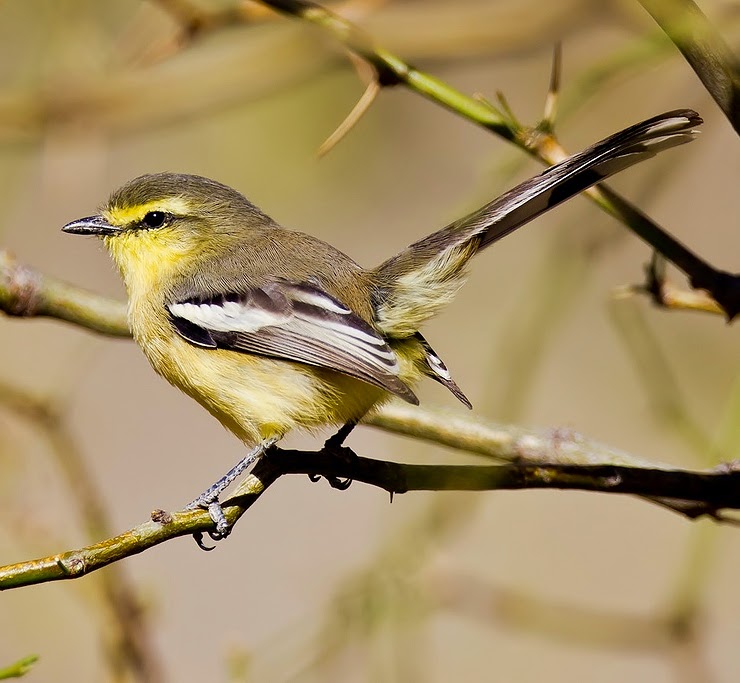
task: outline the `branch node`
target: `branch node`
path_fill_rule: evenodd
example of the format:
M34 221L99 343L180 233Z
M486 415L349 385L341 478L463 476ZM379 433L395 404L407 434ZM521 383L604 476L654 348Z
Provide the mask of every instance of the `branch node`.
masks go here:
M79 556L73 556L67 559L62 556L57 558L57 563L67 576L72 577L78 577L84 575L86 572L86 565L84 559Z
M1 250L0 255L0 287L6 291L7 303L3 310L10 315L22 317L31 317L37 314L41 298L40 294L41 286L41 276L33 270L17 262L6 250Z
M167 511L160 509L156 509L151 512L150 517L153 522L163 525L167 525L173 523L173 518L171 513Z

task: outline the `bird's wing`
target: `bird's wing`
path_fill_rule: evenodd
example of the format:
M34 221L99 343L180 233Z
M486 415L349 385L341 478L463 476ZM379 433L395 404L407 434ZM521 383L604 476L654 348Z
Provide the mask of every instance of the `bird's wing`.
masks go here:
M203 347L225 349L299 362L343 373L380 387L414 404L418 403L416 396L400 378L399 358L384 339L364 320L335 298L316 286L306 283L295 284L282 280L273 280L264 285L239 292L206 297L193 297L169 303L168 307L172 323L179 334L193 344Z

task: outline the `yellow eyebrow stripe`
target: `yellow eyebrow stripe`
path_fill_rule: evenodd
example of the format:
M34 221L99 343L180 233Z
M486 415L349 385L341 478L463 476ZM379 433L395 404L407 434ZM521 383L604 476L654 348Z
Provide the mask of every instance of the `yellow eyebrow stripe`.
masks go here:
M136 222L141 221L148 212L157 211L179 215L186 215L192 212L190 204L183 196L177 196L155 200L142 204L122 207L118 206L108 207L102 211L104 218L112 225L117 226L121 226Z

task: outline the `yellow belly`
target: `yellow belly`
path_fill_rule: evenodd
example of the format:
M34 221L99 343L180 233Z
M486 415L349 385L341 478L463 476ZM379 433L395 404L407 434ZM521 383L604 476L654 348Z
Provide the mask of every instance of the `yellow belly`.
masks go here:
M230 351L198 348L175 335L157 339L149 339L141 346L155 370L166 379L196 400L245 443L253 444L271 437L281 437L293 428L315 428L329 424L339 424L358 419L377 403L390 395L382 389L342 374L301 364Z
M294 428L316 428L360 419L369 409L391 397L387 391L340 373L303 364L231 351L196 347L180 337L172 326L160 295L160 279L155 276L163 270L147 262L157 255L156 249L116 249L121 237L108 245L124 276L129 294L129 317L134 336L155 370L171 383L195 399L240 439L250 445L272 437L281 437ZM420 350L417 343L399 342L404 351L401 355L401 378L409 384L420 375L416 364ZM121 262L145 259L135 267L122 267Z
M193 398L245 443L253 444L271 437L281 437L297 427L311 429L327 425L343 424L351 420L358 420L376 404L390 398L390 394L382 389L340 373L297 363L219 349L206 349L194 346L177 335L167 320L158 321L157 325L140 325L142 318L132 309L131 320L134 336L155 370L167 380Z

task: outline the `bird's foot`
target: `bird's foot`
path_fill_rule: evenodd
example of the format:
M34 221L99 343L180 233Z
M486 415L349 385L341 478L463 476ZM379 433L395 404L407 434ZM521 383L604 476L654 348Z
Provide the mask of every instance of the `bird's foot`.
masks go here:
M215 528L206 532L211 539L216 542L227 537L231 530L231 526L226 517L219 498L229 485L252 465L268 450L276 443L277 439L273 438L265 441L254 448L221 478L186 506L186 510L199 509L207 510ZM206 546L203 540L203 532L195 532L193 536L198 546L202 549L208 551L212 550L215 546Z
M320 451L338 459L342 462L350 465L357 460L357 456L352 449L343 445L345 440L356 424L355 422L348 422L326 441ZM350 477L346 478L342 478L331 475L323 475L309 474L309 479L313 482L319 481L323 476L332 488L339 490L347 490L353 481Z

